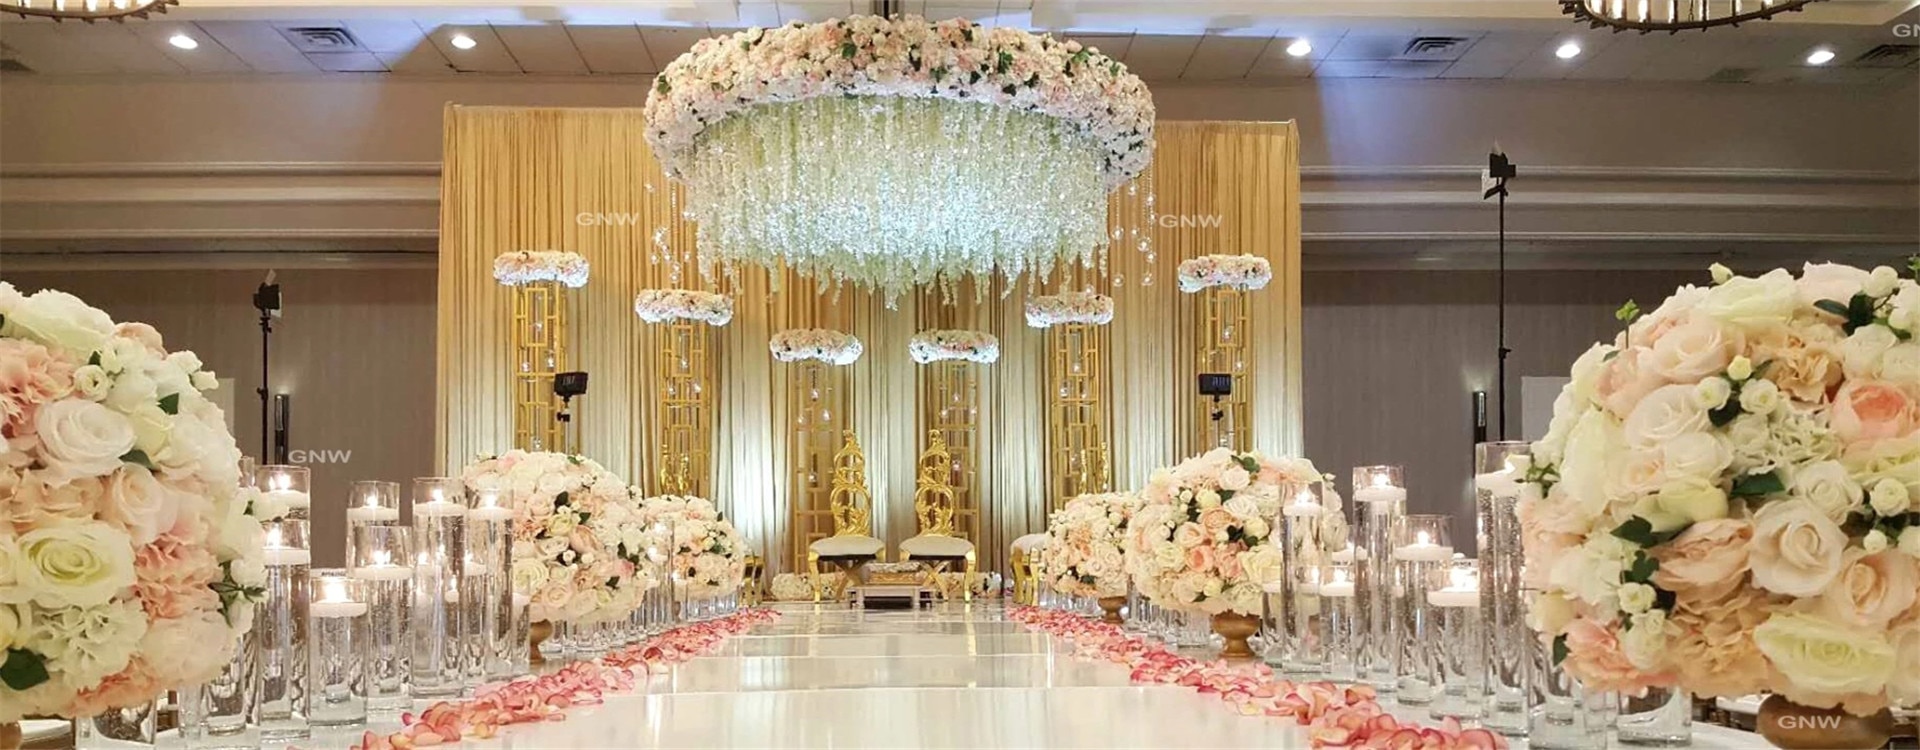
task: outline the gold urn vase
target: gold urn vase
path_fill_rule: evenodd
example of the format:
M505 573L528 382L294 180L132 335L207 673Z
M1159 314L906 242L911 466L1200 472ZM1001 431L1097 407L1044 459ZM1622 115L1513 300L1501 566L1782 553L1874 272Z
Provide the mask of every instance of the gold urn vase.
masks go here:
M1102 611L1102 622L1113 624L1124 624L1124 618L1120 612L1126 606L1127 598L1122 596L1102 597L1097 600L1097 604Z
M529 631L529 664L544 664L546 660L541 651L540 647L542 643L551 637L555 626L549 621L543 620L531 623Z
M1212 630L1224 639L1224 643L1219 654L1219 658L1231 661L1241 661L1254 660L1258 658L1248 642L1249 638L1258 632L1260 622L1257 617L1233 612L1223 612L1212 616L1211 622Z

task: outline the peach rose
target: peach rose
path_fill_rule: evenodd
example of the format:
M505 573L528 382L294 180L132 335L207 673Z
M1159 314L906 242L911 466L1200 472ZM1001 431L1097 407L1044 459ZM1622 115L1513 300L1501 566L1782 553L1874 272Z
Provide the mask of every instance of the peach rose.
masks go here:
M1725 596L1711 599L1680 598L1669 620L1678 634L1670 643L1670 657L1681 682L1699 696L1740 696L1759 692L1766 687L1771 673L1769 665L1752 638L1753 629L1768 619L1774 607L1762 591L1744 586L1735 588Z
M223 577L218 562L209 548L184 543L172 537L161 537L158 541L137 549L134 556L135 592L148 616L155 619L172 619L184 617L196 611L218 610L220 597L209 587Z
M1567 626L1565 634L1568 654L1562 666L1585 685L1595 689L1637 694L1649 686L1661 684L1670 675L1645 675L1635 668L1623 651L1616 635L1606 627L1582 616L1576 619Z
M1822 593L1815 606L1819 613L1836 622L1864 628L1879 629L1909 609L1916 602L1916 589L1920 587L1920 573L1913 558L1894 549L1870 555L1859 549L1847 551L1845 566L1835 583Z
M1226 531L1235 524L1234 515L1223 508L1213 508L1202 513L1199 520L1200 525L1209 536L1213 537Z
M72 390L73 363L55 355L39 343L20 339L0 339L0 427L6 428L5 435L19 435L30 423L39 405L64 397Z
M1652 580L1660 588L1674 592L1681 597L1701 600L1718 599L1743 582L1749 566L1748 546L1754 534L1753 528L1746 520L1718 519L1695 523L1671 541L1652 550L1652 555L1660 565Z
M1755 514L1753 521L1753 537L1748 547L1753 581L1760 588L1795 597L1816 597L1840 572L1848 539L1845 533L1817 507L1801 500L1790 499L1772 501Z
M1528 565L1523 572L1525 586L1535 589L1547 589L1547 577L1553 562L1563 556L1567 550L1580 545L1584 537L1570 526L1578 523L1567 510L1570 504L1549 502L1533 497L1526 497L1517 502L1515 510L1521 529L1523 547L1528 558L1541 560L1546 564Z
M1186 555L1186 563L1188 571L1197 572L1206 572L1213 569L1217 559L1214 549L1210 546L1203 545L1188 549Z
M1856 380L1845 383L1835 395L1830 413L1830 426L1841 441L1848 444L1876 440L1903 437L1915 431L1916 406L1912 398L1899 386L1879 381Z
M1595 387L1595 396L1609 412L1619 419L1625 419L1646 395L1667 383L1643 364L1645 350L1636 348L1622 351L1604 370Z
M1683 322L1667 330L1653 342L1641 364L1669 382L1678 383L1692 383L1724 371L1729 363L1744 347L1744 338L1738 329L1723 326L1707 316L1690 316Z
M44 473L27 473L13 489L13 505L22 512L11 519L17 531L22 532L38 526L87 520L93 518L104 495L104 480L92 477L76 479L57 487L46 484Z
M1241 562L1241 553L1237 550L1231 550L1217 556L1215 565L1222 577L1230 580L1239 578L1243 572L1243 566Z
M1807 403L1824 403L1828 392L1842 381L1844 372L1838 351L1840 336L1831 326L1817 324L1785 327L1755 343L1752 359L1757 362L1769 362L1763 375L1796 401Z
M78 692L64 710L63 715L80 716L98 716L116 707L136 705L151 700L164 689L163 680L153 673L141 657L135 656L123 670L102 679L98 685Z

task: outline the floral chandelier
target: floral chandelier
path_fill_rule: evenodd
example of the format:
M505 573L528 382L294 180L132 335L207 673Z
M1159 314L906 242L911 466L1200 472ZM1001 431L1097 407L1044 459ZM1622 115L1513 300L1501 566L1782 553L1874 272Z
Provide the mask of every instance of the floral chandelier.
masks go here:
M1645 33L1655 31L1677 32L1682 30L1705 29L1717 26L1734 26L1744 22L1769 19L1778 13L1802 11L1808 4L1822 0L1560 0L1563 12L1596 28L1606 26L1618 31L1633 30Z
M689 216L697 220L702 273L744 262L795 270L823 284L875 287L891 302L915 285L938 283L950 292L961 276L999 273L1011 280L1027 272L1045 273L1064 260L1092 264L1107 246L1106 194L1140 174L1152 158L1154 109L1147 87L1123 65L1092 48L1012 28L986 29L963 18L933 23L916 16L854 18L757 30L704 40L661 72L646 104L647 139L669 175L687 183Z
M177 4L178 0L0 0L0 14L16 14L22 17L35 16L49 17L58 20L74 19L90 22L101 20L123 20L128 17L145 17L151 12L165 13L168 6Z

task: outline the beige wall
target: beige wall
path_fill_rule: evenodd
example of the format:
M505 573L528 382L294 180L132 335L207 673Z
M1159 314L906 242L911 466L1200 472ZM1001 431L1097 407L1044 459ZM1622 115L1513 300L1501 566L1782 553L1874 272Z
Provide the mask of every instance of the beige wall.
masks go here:
M433 463L434 273L431 268L375 271L290 270L278 274L285 298L285 314L273 336L274 391L292 393L292 448L352 451L346 464L308 463L314 474L316 518L341 519L349 481L375 478L402 482L431 473ZM234 378L235 435L243 453L259 455L259 379L260 333L251 295L263 275L253 271L104 271L100 272L0 273L0 277L28 292L49 286L76 294L120 320L146 321L161 331L170 350L194 350L220 376ZM318 565L341 564L345 533L338 522L315 524L315 560Z

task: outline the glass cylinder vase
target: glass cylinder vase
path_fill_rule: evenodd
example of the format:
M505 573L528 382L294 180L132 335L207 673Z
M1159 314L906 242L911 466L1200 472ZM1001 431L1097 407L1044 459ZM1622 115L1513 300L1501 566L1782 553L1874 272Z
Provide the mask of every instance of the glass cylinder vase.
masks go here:
M475 687L493 676L509 675L514 651L526 651L524 638L519 644L513 644L512 587L510 576L513 537L510 526L515 514L505 493L490 488L471 492L466 525L466 547L460 599L463 637L468 640L465 657L468 684Z
M1448 568L1446 585L1426 594L1435 620L1424 651L1432 665L1430 672L1434 681L1433 699L1429 708L1429 717L1436 719L1454 718L1463 721L1478 720L1484 712L1487 668L1482 632L1477 560L1456 560Z
M309 607L311 644L309 684L311 691L309 722L314 727L343 727L365 724L368 714L368 668L370 661L371 634L368 625L369 601L362 579L351 578L346 569L322 569L312 572L314 597Z
M350 566L356 557L356 537L353 532L358 527L368 525L398 525L401 519L400 506L400 485L395 482L372 480L354 481L350 486L346 512L347 524L346 547L346 559Z
M1431 701L1436 680L1426 648L1432 642L1435 612L1427 593L1443 586L1453 555L1450 533L1451 518L1441 515L1406 515L1403 520L1402 543L1393 550L1396 593L1392 638L1396 701L1403 705L1424 706Z
M255 672L258 668L258 632L250 630L235 646L235 652L218 674L201 686L202 734L195 747L204 750L234 750L259 747L259 740L250 729Z
M1395 689L1393 626L1397 589L1392 558L1407 495L1402 467L1380 465L1356 467L1353 471L1354 524L1362 542L1355 551L1356 591L1360 626L1364 634L1359 644L1357 669L1359 679L1381 692L1391 692Z
M1522 535L1516 509L1530 445L1522 441L1479 443L1475 448L1475 486L1481 615L1484 643L1482 648L1488 659L1488 701L1484 721L1489 728L1513 736L1525 735L1529 721L1529 696L1540 692L1529 688L1529 669L1546 656L1538 638L1525 623Z
M409 639L413 615L413 562L412 528L403 526L365 525L350 529L356 556L349 559L350 575L358 581L370 606L367 618L368 641L367 674L368 709L375 712L397 712L411 707L410 666L413 645Z
M1324 673L1328 679L1337 682L1357 682L1357 668L1364 632L1359 623L1352 559L1350 551L1346 561L1336 559L1327 565L1322 575L1323 579L1319 589L1320 611L1319 628L1326 642Z
M1278 639L1280 668L1285 672L1295 674L1320 674L1326 667L1326 640L1320 628L1324 625L1320 604L1321 575L1326 561L1319 534L1324 508L1310 486L1283 487L1282 496L1295 499L1283 506L1280 540L1284 555L1284 575L1278 599L1282 608L1273 636Z
M263 602L256 607L254 633L258 641L259 664L252 685L254 721L264 742L303 740L309 737L308 716L310 697L308 690L310 575L311 556L307 521L290 517L263 523L265 531L264 561L267 572Z
M1613 722L1619 744L1633 746L1677 747L1690 745L1692 738L1691 716L1692 712L1692 696L1685 690L1654 687L1639 696L1621 696L1618 715Z
M272 507L285 509L287 517L303 520L308 520L312 504L310 471L306 467L286 465L263 465L257 469L257 485L263 495L264 500Z
M458 696L466 687L463 632L459 603L460 585L464 572L467 509L456 478L423 478L414 480L412 512L413 520L414 561L410 668L412 695L416 698L442 698Z
M74 750L124 750L141 747L153 747L157 740L158 696L133 705L109 709L98 715L75 718Z
M1529 693L1526 704L1530 706L1525 727L1520 732L1508 732L1487 726L1510 736L1525 736L1529 748L1541 750L1604 750L1608 745L1611 713L1618 705L1615 695L1609 692L1588 690L1570 675L1546 658L1545 649L1536 649L1528 654L1530 679L1526 683ZM1489 716L1494 707L1490 702Z

